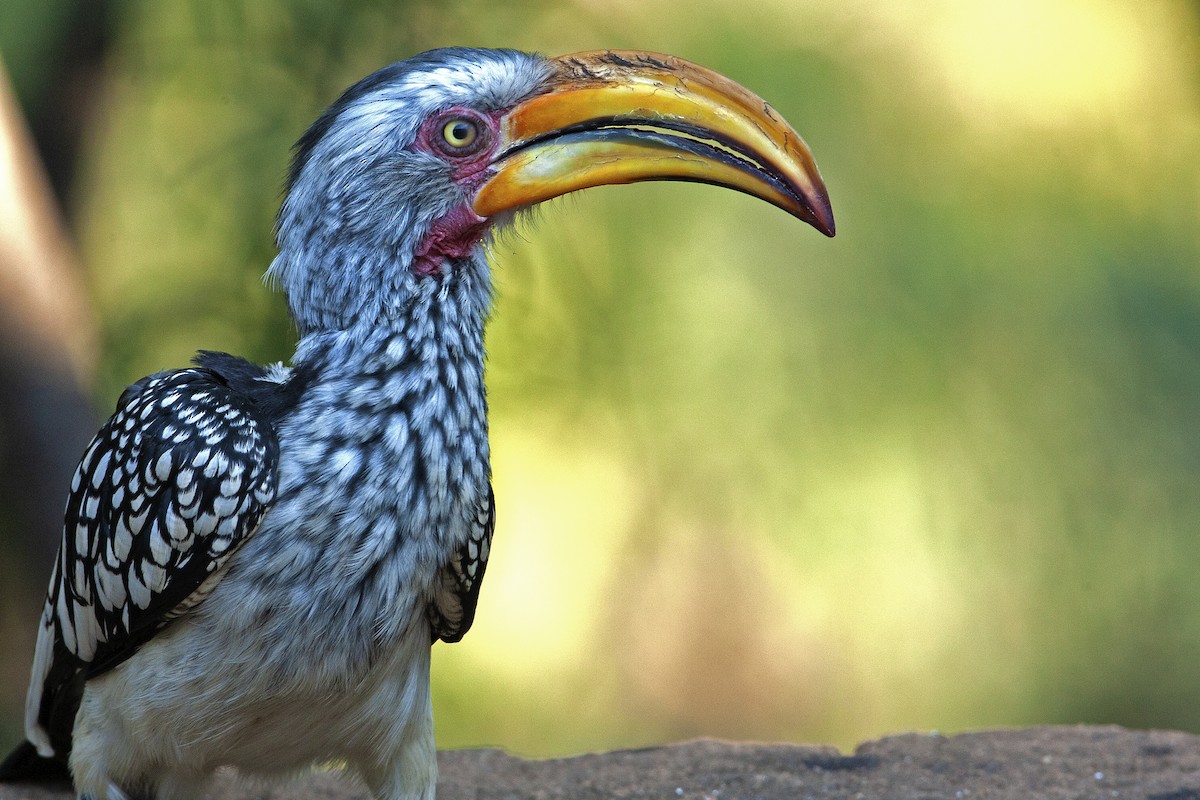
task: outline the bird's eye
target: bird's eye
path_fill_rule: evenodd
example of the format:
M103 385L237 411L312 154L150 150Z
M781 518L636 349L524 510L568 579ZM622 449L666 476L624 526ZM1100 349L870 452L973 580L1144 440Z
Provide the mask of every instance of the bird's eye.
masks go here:
M442 128L442 137L446 145L454 151L463 151L471 149L476 143L479 137L479 130L478 125L474 120L463 118L455 118L447 121Z

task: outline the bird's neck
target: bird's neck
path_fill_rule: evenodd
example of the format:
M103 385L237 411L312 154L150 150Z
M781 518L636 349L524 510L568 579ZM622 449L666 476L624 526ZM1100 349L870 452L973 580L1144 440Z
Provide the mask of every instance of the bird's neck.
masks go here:
M319 296L314 286L304 301L289 295L289 302L305 311L293 314L302 332L294 362L313 366L318 373L370 373L425 365L477 373L480 380L484 363L484 329L492 303L491 273L480 247L465 258L448 262L437 275L423 275L398 264L361 265L353 271L362 276L348 285L323 285L329 295Z
M291 225L287 236L280 236L280 249L266 276L285 292L293 319L303 338L313 334L341 332L359 333L385 329L397 332L417 329L427 324L431 314L453 325L473 325L480 333L491 309L490 275L479 231L472 227L470 237L461 231L439 228L436 223L432 226L411 226L397 237L369 238L366 233L349 234L344 229L314 224L299 232Z
M293 411L280 422L281 463L280 496L287 498L283 511L274 510L277 525L296 519L291 536L307 537L321 558L319 568L333 570L354 597L410 597L426 590L434 570L468 536L465 526L486 494L490 472L487 433L487 403L483 384L485 320L489 297L486 263L455 264L455 272L417 280L403 305L384 313L363 315L348 326L310 331L299 342L292 372L303 387ZM361 613L374 620L375 641L389 640L409 617L392 605Z

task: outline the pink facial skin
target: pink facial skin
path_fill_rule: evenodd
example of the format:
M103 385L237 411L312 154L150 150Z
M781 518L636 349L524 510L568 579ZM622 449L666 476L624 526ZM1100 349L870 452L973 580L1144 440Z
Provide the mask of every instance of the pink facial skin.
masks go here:
M436 221L416 249L412 270L419 275L432 276L439 275L446 260L466 258L486 233L490 221L475 214L466 204L457 207L449 213Z
M471 197L488 176L488 166L494 156L500 140L498 133L502 111L485 114L466 108L451 108L428 119L419 130L414 144L415 148L439 158L454 168L453 178L463 189L467 197ZM437 220L416 249L413 270L417 275L435 276L440 274L446 261L466 258L487 232L490 221L476 214L468 203L464 203ZM455 149L443 139L443 129L448 121L462 118L475 122L478 131L476 141L469 148Z

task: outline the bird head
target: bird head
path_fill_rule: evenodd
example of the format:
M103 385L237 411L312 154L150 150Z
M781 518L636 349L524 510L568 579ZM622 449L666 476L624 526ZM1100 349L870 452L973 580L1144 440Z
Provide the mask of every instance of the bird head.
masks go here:
M679 58L637 51L597 51L552 58L512 51L455 48L431 51L379 70L350 87L312 126L298 142L277 227L279 254L269 272L283 286L301 333L348 326L358 319L378 320L398 316L413 297L436 290L437 283L465 275L487 283L483 244L490 232L520 210L569 192L600 185L650 180L682 180L722 185L764 199L832 237L835 227L827 192L809 149L798 134L761 98L723 76Z

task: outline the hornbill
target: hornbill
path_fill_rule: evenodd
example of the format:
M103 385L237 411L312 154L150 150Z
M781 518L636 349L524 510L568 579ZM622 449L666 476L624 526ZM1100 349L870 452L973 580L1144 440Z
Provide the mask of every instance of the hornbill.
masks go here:
M376 799L433 798L436 772L429 679L431 643L459 641L472 622L494 528L484 381L484 328L493 297L485 244L519 210L571 191L604 184L661 179L705 182L736 189L768 201L832 237L835 227L826 190L806 144L769 104L731 80L679 58L636 51L596 51L550 59L511 50L434 50L384 68L352 85L305 133L296 146L276 231L278 252L267 273L285 292L300 337L290 366L260 366L227 354L201 351L192 367L154 374L130 386L83 456L70 488L64 532L39 630L26 712L26 739L0 768L2 778L68 777L88 800L197 798L218 766L269 777L337 759L362 775Z

